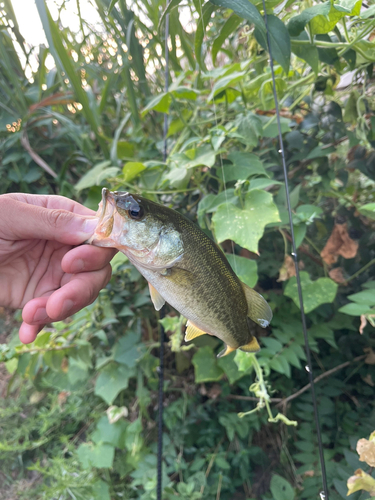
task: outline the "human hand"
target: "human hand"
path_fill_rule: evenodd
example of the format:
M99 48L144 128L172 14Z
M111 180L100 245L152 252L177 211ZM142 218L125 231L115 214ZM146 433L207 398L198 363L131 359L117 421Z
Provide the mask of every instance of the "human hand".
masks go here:
M82 245L94 232L98 219L94 217L95 212L69 199L60 196L17 194L0 195L0 305L14 309L23 308L22 316L23 320L19 333L21 342L29 343L34 341L39 331L48 323L65 319L94 301L102 288L106 286L111 276L110 261L117 252L113 249Z

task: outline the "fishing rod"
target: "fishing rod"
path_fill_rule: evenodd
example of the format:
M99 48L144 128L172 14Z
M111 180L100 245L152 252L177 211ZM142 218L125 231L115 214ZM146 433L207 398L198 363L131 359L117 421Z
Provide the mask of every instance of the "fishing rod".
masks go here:
M323 490L320 494L320 500L329 500L325 463L318 411L315 389L310 349L309 345L301 282L298 262L298 258L294 232L288 179L288 175L285 157L285 153L280 120L280 114L275 79L273 60L268 21L268 17L265 2L265 0L262 0L263 6L265 26L266 26L267 45L270 58L270 67L272 79L273 92L278 130L279 144L285 185L287 206L292 244L292 257L294 261L296 276L298 294L300 306L301 317L307 361L305 368L308 374L310 384L313 406L319 453L322 476Z

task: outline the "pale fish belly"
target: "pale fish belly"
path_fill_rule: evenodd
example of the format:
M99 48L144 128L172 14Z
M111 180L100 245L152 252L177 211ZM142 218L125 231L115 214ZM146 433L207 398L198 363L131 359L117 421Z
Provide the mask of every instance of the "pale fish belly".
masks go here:
M232 347L239 347L238 343L233 337L226 327L206 305L204 298L195 294L193 289L189 294L186 286L177 283L161 275L160 272L156 272L138 265L136 265L137 269L154 288L159 292L166 302L174 308L183 316L190 320L192 323L203 331L216 336L224 342Z

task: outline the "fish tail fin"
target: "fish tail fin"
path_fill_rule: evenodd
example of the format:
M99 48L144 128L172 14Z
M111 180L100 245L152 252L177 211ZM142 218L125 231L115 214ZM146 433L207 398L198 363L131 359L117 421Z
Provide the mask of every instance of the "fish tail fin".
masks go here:
M252 337L252 338L248 344L241 346L239 349L245 352L254 353L254 352L258 352L260 349L259 343L255 337Z
M226 347L216 356L219 358L223 357L227 355L236 350L236 348L231 347L228 345L224 346Z
M269 324L273 315L270 307L262 295L257 292L244 283L242 283L243 291L244 291L248 306L247 316L256 323L265 329Z

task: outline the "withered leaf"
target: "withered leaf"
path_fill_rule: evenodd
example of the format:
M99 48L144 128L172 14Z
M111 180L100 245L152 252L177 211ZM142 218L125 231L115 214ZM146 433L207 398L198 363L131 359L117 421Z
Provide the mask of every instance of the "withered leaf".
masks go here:
M336 282L336 283L343 284L347 285L347 282L344 276L344 271L342 267L337 267L330 270L329 273L330 278Z
M350 238L347 229L347 224L345 223L343 224L335 224L331 234L324 248L321 253L321 256L325 262L329 265L335 263L340 255L346 259L353 258L355 257L358 249L358 242L357 242Z
M358 440L356 448L357 452L360 456L359 455L359 460L363 462L366 462L369 466L374 467L375 465L375 441L371 441L363 438L359 440Z
M361 490L368 491L371 495L375 495L375 479L361 469L357 469L355 472L355 475L350 477L347 482L348 491L347 495L350 495L355 492Z
M277 281L279 282L288 280L291 276L296 276L296 273L295 266L293 258L289 255L285 255L284 261L282 266L279 271L279 277Z

